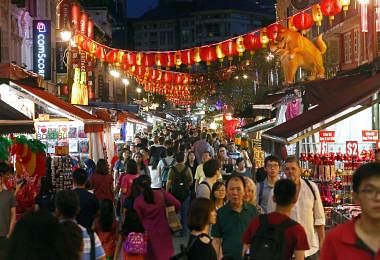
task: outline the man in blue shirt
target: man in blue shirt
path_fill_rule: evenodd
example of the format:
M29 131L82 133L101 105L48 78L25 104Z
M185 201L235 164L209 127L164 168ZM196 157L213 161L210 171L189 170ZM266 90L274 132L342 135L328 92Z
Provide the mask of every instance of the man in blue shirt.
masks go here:
M78 196L76 192L72 190L62 190L57 193L55 200L56 214L60 221L60 222L71 221L77 223L75 219L80 210L79 205L79 200ZM82 260L90 260L91 250L94 250L95 259L100 260L106 260L105 252L98 237L96 233L85 228L79 224L78 225L82 231L83 239L83 249ZM94 239L94 243L95 247L91 249L91 241L89 232L92 232Z

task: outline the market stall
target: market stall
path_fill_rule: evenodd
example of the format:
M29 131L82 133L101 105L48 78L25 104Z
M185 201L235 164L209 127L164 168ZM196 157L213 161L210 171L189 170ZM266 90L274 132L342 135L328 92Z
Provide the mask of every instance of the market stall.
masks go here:
M116 123L112 124L111 128L111 132L116 143L121 144L133 142L135 137L137 133L147 132L148 127L150 124L132 113L127 111L117 112L116 116L117 120Z

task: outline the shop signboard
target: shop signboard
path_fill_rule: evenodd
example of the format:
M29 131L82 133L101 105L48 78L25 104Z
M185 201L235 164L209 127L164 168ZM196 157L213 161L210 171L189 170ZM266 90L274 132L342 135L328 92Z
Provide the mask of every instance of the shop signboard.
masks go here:
M358 145L358 141L346 141L346 151L347 155L352 156L358 156L359 154Z
M362 141L365 142L376 142L378 139L378 131L376 130L362 130Z
M42 76L46 80L51 80L51 20L34 20L33 23L33 71L38 74Z
M67 73L67 68L66 66L67 62L66 53L68 45L68 43L64 42L56 42L56 73L62 73L60 74Z
M335 142L335 131L328 131L324 130L319 132L319 136L320 142Z

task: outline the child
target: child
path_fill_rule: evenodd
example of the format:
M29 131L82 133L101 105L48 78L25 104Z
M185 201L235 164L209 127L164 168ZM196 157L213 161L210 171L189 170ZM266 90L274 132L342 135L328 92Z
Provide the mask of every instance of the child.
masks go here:
M115 253L114 260L118 260L120 249L122 250L122 260L144 260L145 255L147 250L147 238L144 229L136 212L134 209L128 209L125 214L125 220L123 224L122 229L119 236Z
M107 260L112 260L115 252L115 243L117 239L117 234L118 232L117 228L117 224L115 216L115 211L112 200L107 199L100 201L99 217L95 221L94 226L94 230L97 234L100 240L105 252Z

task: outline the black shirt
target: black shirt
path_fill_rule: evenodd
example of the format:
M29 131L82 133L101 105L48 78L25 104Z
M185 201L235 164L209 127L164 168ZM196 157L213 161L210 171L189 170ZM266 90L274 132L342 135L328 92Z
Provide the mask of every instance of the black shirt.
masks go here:
M73 189L78 195L80 203L80 211L76 219L78 223L79 224L86 228L92 229L91 228L92 224L99 207L99 203L94 194L91 193L84 189L80 188Z
M212 239L206 234L202 234L198 236L194 236L193 234L190 234L189 239L188 247L189 251L188 252L188 259L191 260L207 259L208 260L216 260L217 258L215 250L213 246L212 245ZM203 238L201 237L207 238L209 239L209 243L205 243L199 239ZM195 239L194 243L191 246L191 242Z

